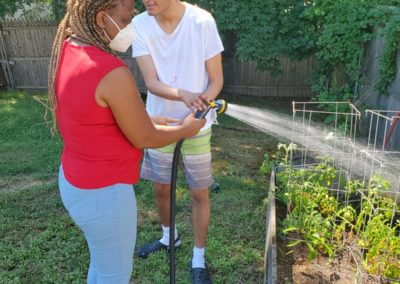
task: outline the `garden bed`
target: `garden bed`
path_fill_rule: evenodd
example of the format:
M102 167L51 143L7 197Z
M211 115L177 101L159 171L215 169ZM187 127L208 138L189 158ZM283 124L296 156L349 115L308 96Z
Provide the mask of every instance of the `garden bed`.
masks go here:
M277 249L277 274L272 277L267 275L272 270L267 267L266 283L398 283L399 279L400 263L396 263L400 258L400 236L398 236L398 207L392 200L380 195L380 191L387 191L389 183L376 177L364 187L357 182L348 181L345 185L338 177L345 176L322 162L316 166L312 166L311 174L304 168L292 169L289 173L288 169L276 168L278 173L273 170L271 177L277 175L276 184L271 181L270 195L276 192L278 198L271 203L276 204L276 213L270 212L271 199L268 208L268 216L276 216L277 220L269 220L268 226L272 226L276 221L278 234L277 243L266 247L267 251L266 255L275 255L270 250ZM303 182L306 186L296 191L296 176L295 172L300 173ZM304 204L295 201L303 194L309 194L310 200L316 201L308 204L303 200ZM317 186L324 185L327 190L318 187L317 193L313 192L311 182L316 182ZM296 216L299 205L306 215L315 217L310 218L302 215ZM295 188L295 190L283 192L288 184ZM350 194L342 188L343 186L355 190ZM324 204L324 199L329 200L331 204ZM387 236L379 235L378 230ZM277 282L269 281L277 278ZM375 222L370 227L369 222ZM320 214L315 211L326 212ZM327 226L332 229L326 231ZM368 211L372 212L367 216ZM288 174L290 178L284 176Z
M353 254L349 251L344 252L332 260L326 255L319 255L316 259L308 260L308 248L304 243L291 249L287 247L288 241L278 237L276 246L277 248L277 266L278 272L277 277L278 281L274 283L296 283L319 284L329 283L354 284L356 279L357 265ZM287 210L284 204L277 202L277 217L279 221L285 218ZM383 283L378 279L364 274L358 283ZM288 254L291 250L293 252Z
M287 145L279 144L277 153L270 155L265 155L261 170L266 173L275 168L276 182L270 192L275 192L276 199L277 249L278 262L277 283L400 283L400 178L397 170L400 165L393 152L388 152L382 143L385 139L385 129L393 119L380 111L366 111L371 117L368 137L368 141L359 141L356 134L361 114L352 104L341 102L293 102L292 144Z

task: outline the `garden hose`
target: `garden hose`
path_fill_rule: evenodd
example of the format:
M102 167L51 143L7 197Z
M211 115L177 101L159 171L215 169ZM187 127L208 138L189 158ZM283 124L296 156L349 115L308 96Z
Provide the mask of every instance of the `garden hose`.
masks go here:
M176 200L176 189L177 175L181 149L184 139L180 139L175 146L172 164L171 177L170 205L170 225L169 248L169 264L170 284L175 284L175 218L176 210L175 206ZM213 100L209 102L206 102L207 106L206 110L198 111L196 112L195 117L199 119L203 119L208 113L211 109L216 109L217 114L221 114L225 112L227 108L227 104L225 100L219 99L221 100Z

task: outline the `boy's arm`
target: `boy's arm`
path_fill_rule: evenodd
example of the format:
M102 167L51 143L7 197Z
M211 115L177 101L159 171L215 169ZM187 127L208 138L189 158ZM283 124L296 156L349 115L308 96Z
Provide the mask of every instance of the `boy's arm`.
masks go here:
M203 94L200 96L206 100L206 101L213 100L217 97L222 89L223 85L223 79L222 58L221 53L220 53L206 61L206 68L208 75L209 79L209 83L207 88Z

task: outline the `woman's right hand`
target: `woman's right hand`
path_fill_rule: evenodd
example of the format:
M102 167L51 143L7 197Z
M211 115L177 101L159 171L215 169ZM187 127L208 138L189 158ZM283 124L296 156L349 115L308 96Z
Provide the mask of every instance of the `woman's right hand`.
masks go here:
M199 119L195 118L193 113L191 113L184 119L181 126L185 131L184 138L186 138L191 137L196 135L203 126L204 128L205 122L206 124L206 119Z

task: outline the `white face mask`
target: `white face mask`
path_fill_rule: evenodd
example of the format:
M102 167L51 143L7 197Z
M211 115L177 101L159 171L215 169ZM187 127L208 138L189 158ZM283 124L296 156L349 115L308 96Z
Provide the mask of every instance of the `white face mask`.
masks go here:
M132 22L122 29L120 29L117 23L108 15L107 14L108 17L118 29L119 31L117 35L111 40L110 38L104 30L106 37L110 40L109 47L113 50L121 52L126 52L131 44L132 44L135 38L135 33Z

